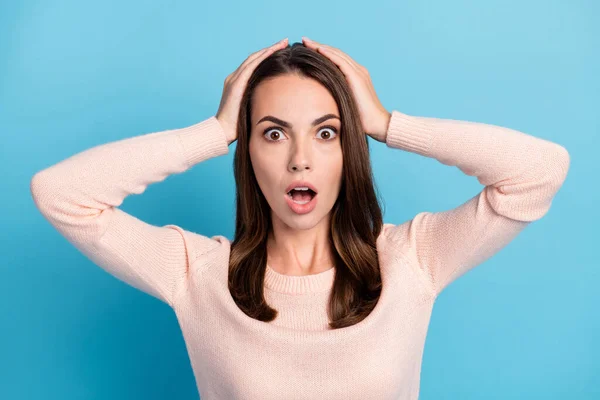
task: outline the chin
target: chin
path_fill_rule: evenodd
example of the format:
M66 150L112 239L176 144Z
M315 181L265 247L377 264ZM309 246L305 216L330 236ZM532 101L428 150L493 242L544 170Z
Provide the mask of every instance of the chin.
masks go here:
M287 215L283 220L285 224L291 228L301 230L306 230L314 228L319 222L321 218L317 218L313 215L296 215L292 213L292 215Z
M285 225L292 229L303 230L308 230L313 228L319 224L323 217L316 209L309 213L305 214L297 214L286 207L280 213L276 213L276 218L280 221Z

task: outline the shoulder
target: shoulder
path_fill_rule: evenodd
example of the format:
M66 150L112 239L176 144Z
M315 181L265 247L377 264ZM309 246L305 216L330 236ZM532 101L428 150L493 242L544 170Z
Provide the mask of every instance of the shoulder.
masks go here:
M397 245L410 246L415 244L417 240L417 236L422 234L426 230L430 228L430 223L431 217L436 214L428 211L423 211L417 213L412 217L399 224L385 223L383 224L383 228L381 234L385 239L394 243Z
M378 240L380 248L386 251L404 255L413 260L415 259L417 250L423 239L423 234L427 229L428 216L432 213L425 211L418 213L412 217L398 224L388 223L384 223Z
M229 252L231 243L229 239L223 235L208 236L189 230L187 230L177 225L171 224L163 226L178 232L183 241L184 241L188 258L188 264L191 265L199 259L209 257L216 253Z
M413 219L405 221L399 224L388 223L384 223L380 235L380 240L388 246L392 246L396 248L407 245L409 241L410 231L410 226Z
M406 259L410 254L410 238L409 227L410 221L405 222L400 224L384 223L377 241L377 248L382 260L387 260L386 263L392 263L400 257Z

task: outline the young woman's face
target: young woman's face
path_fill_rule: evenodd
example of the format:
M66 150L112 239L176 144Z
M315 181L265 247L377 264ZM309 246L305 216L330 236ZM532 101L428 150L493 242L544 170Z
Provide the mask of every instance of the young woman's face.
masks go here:
M338 196L341 184L343 159L340 141L341 127L340 116L336 102L327 89L315 80L291 74L287 74L263 81L256 87L252 101L251 132L249 147L251 162L260 188L272 210L273 218L278 218L289 227L299 229L308 229L314 226L329 213ZM298 206L292 203L287 188L295 180L307 181L313 185L317 193L308 205L300 206L301 209L315 205L310 211L300 210ZM329 113L335 117L326 117Z

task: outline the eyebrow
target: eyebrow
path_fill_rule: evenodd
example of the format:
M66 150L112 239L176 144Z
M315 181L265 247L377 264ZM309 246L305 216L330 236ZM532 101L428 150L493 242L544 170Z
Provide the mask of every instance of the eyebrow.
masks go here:
M292 126L290 123L270 115L267 115L259 120L256 125L257 125L264 121L271 121L287 128L291 128ZM337 115L333 114L330 113L322 116L316 119L312 122L312 126L315 126L327 120L332 118L336 118L341 121L339 117Z

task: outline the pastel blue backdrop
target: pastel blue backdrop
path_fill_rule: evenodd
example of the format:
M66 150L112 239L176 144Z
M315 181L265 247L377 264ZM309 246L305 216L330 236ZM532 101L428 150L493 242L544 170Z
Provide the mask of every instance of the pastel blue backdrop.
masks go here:
M35 172L89 147L132 136L190 125L217 113L224 78L251 53L287 36L294 43L304 35L342 49L369 69L383 106L410 114L476 121L513 128L566 146L571 156L571 169L547 216L531 225L505 249L449 286L436 301L427 337L421 375L421 399L600 399L600 297L598 289L598 160L600 117L599 3L591 0L377 1L349 3L344 1L258 2L21 0L0 3L0 152L3 175L0 299L0 399L193 399L199 397L183 339L173 311L163 303L128 286L99 269L62 238L36 210L28 186ZM127 199L121 208L155 225L176 224L209 236L220 234L232 237L234 225L233 144L228 155L210 160ZM476 179L429 158L388 148L370 139L376 182L384 199L385 222L401 223L421 211L441 211L461 204L483 188Z

